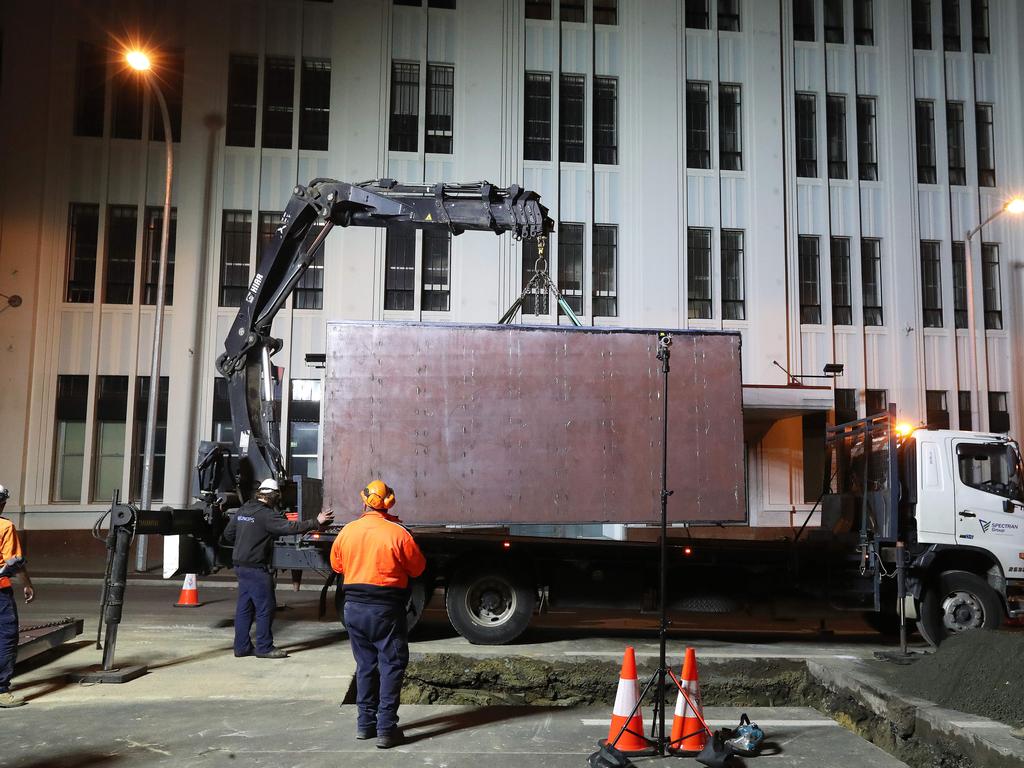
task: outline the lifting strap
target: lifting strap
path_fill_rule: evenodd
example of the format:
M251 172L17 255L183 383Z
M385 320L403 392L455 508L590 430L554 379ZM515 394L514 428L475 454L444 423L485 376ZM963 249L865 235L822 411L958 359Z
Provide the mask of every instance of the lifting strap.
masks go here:
M548 266L545 253L547 238L545 234L537 239L537 257L534 267L534 273L517 299L499 320L498 324L511 324L522 306L527 296L534 296L533 306L535 315L539 314L537 310L541 295L547 296L550 292L555 297L558 305L576 327L582 327L582 323L560 292L548 274Z

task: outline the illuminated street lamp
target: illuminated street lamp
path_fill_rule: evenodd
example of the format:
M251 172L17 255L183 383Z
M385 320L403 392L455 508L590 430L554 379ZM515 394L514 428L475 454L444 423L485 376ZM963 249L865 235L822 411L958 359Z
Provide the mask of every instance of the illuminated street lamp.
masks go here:
M982 424L982 415L987 412L981 408L981 395L976 333L973 270L971 244L972 237L977 234L987 225L1006 212L1017 216L1024 212L1024 197L1016 196L1009 200L980 224L965 234L965 278L967 286L967 302L968 328L971 344L971 364L973 371L973 389L971 393L972 410L977 409L978 417L977 424L972 422L972 427L978 428L987 427L988 423Z
M152 75L151 57L140 49L125 52L125 59L128 65L142 76L157 100L161 113L166 151L166 176L160 251L153 331L152 352L143 459L141 498L141 508L148 511L152 504L153 467L159 394L165 287L168 255L172 181L173 171L173 139L169 114L165 99L159 86ZM147 536L139 535L136 553L136 571L145 570L147 562Z

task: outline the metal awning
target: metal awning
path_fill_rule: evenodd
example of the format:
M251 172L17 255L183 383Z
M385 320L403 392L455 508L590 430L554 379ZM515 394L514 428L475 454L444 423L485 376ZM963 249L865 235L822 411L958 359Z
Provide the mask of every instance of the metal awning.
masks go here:
M767 385L743 384L744 437L748 443L759 441L777 421L788 418L827 412L834 409L834 393L831 386L811 386L795 384L787 385Z

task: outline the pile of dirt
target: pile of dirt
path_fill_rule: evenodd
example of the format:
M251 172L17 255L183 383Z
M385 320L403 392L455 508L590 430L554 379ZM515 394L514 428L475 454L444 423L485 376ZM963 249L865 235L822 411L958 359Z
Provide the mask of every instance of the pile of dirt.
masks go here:
M524 657L477 659L448 654L436 654L411 662L406 673L402 694L402 703L441 704L557 706L564 707L614 703L621 665L616 662L553 662ZM700 684L703 701L708 705L778 706L800 700L808 678L803 663L774 660L736 660L729 663L713 662L700 665ZM637 672L642 685L654 672L652 665L641 664ZM667 691L667 700L674 705L676 694L673 688Z
M1009 631L971 631L947 638L936 652L905 666L895 666L881 662L875 662L876 671L901 691L933 702L943 707L986 717L1015 726L1024 724L1024 633Z

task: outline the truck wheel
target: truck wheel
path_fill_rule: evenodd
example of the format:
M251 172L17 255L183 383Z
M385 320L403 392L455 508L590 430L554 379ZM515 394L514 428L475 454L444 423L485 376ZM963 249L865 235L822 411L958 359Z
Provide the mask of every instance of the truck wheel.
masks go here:
M465 568L456 574L449 584L446 595L446 607L449 618L454 628L472 644L497 645L511 642L520 636L528 626L536 604L536 590L503 570Z
M920 605L920 618L917 623L918 631L927 642L936 647L950 635L966 631L982 629L993 630L1000 626L1002 619L1002 606L997 594L981 576L965 571L948 571L939 575L927 588Z
M427 590L425 585L422 581L416 580L411 583L411 595L407 607L407 627L410 632L419 621L422 615L427 599ZM335 606L338 619L344 629L344 606L345 600L343 588L339 584L335 591Z

